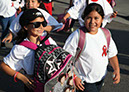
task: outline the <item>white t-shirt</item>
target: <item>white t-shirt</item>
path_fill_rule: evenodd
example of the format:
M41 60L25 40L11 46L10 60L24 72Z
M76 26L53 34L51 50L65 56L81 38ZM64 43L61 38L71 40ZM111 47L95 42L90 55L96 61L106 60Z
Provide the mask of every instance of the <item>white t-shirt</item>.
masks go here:
M16 12L16 10L12 5L12 1L10 0L0 0L0 16L4 16L2 17L6 18L13 16Z
M14 45L12 49L9 54L5 57L4 58L3 60L5 64L9 65L11 68L17 71L21 70L19 69L24 69L25 70L27 74L32 75L33 75L34 63L34 57L35 51L26 47L25 47L21 45ZM51 38L49 36L49 39L48 39L51 45L52 44L57 45L55 41ZM23 40L28 40L29 41L27 38Z
M81 79L84 80L89 83L92 83L100 81L106 74L108 62L108 58L110 58L116 56L118 52L117 51L116 45L115 44L112 38L113 37L111 37L109 49L108 55L105 56L105 53L102 57L102 55L104 52L103 48L105 44L106 48L107 46L107 41L105 35L102 30L102 29L99 28L97 34L93 35L89 33L86 33L86 39L85 37L86 42L85 43L85 47L80 56L76 62L75 65L77 70L79 74ZM77 45L78 47L79 33L78 29L70 35L66 41L66 42L63 48L74 56L75 56Z
M69 9L68 12L69 13L71 18L76 19L78 19L81 26L85 25L84 24L84 21L81 17L84 11L86 6L88 6L86 4L86 0L80 0L76 1L74 4L73 2L74 6ZM113 10L109 3L108 4L107 0L99 0L95 2L94 2L91 0L89 0L88 4L89 2L89 4L92 3L97 3L101 5L104 11L105 17L104 18L102 27L105 27L106 24L111 22L112 20L110 17L113 12Z
M48 23L48 25L55 26L55 27L52 31L56 30L62 27L64 25L62 23L58 23L57 20L44 10L39 8L37 8L44 16L46 20ZM21 16L23 12L22 12L17 16L18 17L14 19L11 24L9 30L10 28L10 31L15 35L13 36L17 36L17 34L21 28L21 25L19 23L20 16Z
M25 1L24 0L20 1L22 0L15 0L17 1L12 1L14 4L14 6L17 10L20 6L21 8L24 7L25 3Z

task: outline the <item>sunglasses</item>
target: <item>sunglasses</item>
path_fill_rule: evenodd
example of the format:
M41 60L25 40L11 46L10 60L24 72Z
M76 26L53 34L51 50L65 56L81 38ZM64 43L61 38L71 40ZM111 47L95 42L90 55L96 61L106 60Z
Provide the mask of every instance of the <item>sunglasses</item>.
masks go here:
M45 21L41 22L36 22L30 23L28 24L33 24L33 28L39 28L42 23L43 28L44 27L48 26L47 25L47 22Z

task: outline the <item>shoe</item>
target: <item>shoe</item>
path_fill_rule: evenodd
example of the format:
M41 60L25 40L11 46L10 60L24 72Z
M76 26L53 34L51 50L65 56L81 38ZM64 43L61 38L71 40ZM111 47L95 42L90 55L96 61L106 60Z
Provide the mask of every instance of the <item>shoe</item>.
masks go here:
M2 49L6 49L5 43L1 43L1 47Z

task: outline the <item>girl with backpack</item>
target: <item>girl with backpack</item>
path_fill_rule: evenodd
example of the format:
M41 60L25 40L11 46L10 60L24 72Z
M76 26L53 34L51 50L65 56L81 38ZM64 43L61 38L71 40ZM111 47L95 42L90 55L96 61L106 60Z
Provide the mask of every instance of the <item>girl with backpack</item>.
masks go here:
M35 44L40 45L41 38L43 33L47 27L47 23L43 15L39 10L35 9L27 9L29 10L25 10L21 16L19 22L22 28L17 35L19 35L16 38L16 46L15 44L9 54L5 57L3 58L3 62L1 62L0 66L3 71L9 75L13 77L14 77L14 81L17 82L19 80L21 80L25 85L25 92L33 92L33 90L35 87L34 83L33 78L34 65L35 51L19 44L23 41L29 41ZM48 38L50 44L52 44L56 45L56 43L52 38ZM24 74L20 73L19 71L20 69L24 69L26 73Z
M101 5L94 3L90 4L89 4L84 11L84 16L85 26L84 26L82 31L83 31L85 35L85 39L83 36L83 40L85 43L83 48L82 49L81 47L82 51L79 57L76 61L75 66L80 76L81 77L74 75L74 79L77 90L78 88L77 92L100 92L100 90L104 81L107 71L108 61L109 60L112 67L114 71L113 74L113 82L114 84L118 84L120 81L120 70L117 56L118 52L115 44L111 36L109 35L110 40L108 41L106 38L107 35L104 34L104 32L101 27L103 20L104 16L104 12L101 6ZM66 41L66 42L63 48L74 56L79 43L79 30L81 29L78 29L70 35ZM108 30L107 31L108 33Z
M107 0L75 0L72 7L70 8L62 20L63 23L66 23L64 22L67 18L71 17L73 19L78 19L80 25L83 26L84 26L84 20L82 19L84 10L85 10L85 8L88 4L93 3L97 3L101 5L104 10L104 17L105 15L102 25L102 27L105 27L107 23L110 23L113 19L114 18L112 16L116 15L116 12L113 12L113 8L111 6L108 2Z
M50 15L46 10L45 7L41 1L42 0L25 0L25 10L28 9L35 8L42 12L42 13L44 16L49 26L48 25L46 31L51 31L52 30L53 31L58 29L62 27L63 24L62 23L58 23L55 18ZM14 35L14 39L16 37L18 32L21 28L21 25L19 23L19 19L22 14L24 11L20 13L17 17L18 18L15 18L13 22L11 24L9 29L10 31L7 37L2 40L2 42L9 42L9 44L12 40Z

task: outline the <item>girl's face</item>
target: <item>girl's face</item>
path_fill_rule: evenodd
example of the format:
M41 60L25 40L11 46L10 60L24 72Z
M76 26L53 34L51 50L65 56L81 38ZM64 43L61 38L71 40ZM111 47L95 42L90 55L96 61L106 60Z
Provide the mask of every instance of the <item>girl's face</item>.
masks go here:
M62 85L65 81L65 77L64 75L61 79L61 83Z
M69 85L73 86L73 80L72 78L69 82Z
M44 18L40 17L37 17L36 19L32 21L25 27L24 28L28 31L28 35L31 36L31 35L35 37L37 36L41 36L44 30L44 26L45 28L44 23Z
M26 8L29 9L34 8L38 8L40 4L38 1L39 0L26 0Z
M98 29L101 25L103 20L101 15L96 11L91 11L93 12L89 13L90 14L86 16L84 20L85 20L85 26L89 32L89 33L94 34L96 34L98 31Z

